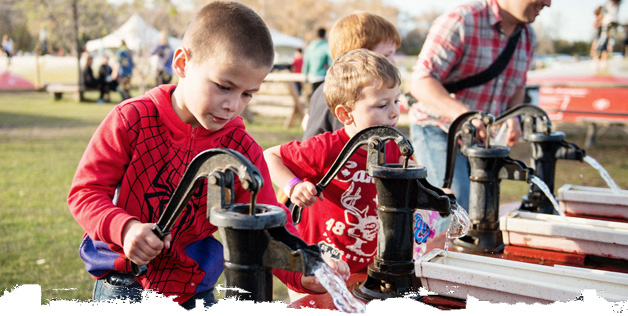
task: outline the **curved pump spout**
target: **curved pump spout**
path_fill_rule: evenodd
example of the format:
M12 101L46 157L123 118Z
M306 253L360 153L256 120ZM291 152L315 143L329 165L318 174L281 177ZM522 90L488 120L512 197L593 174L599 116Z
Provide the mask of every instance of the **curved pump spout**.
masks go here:
M342 169L357 149L364 145L369 145L369 153L367 157L367 165L377 165L385 163L385 141L394 140L398 145L402 155L406 158L404 164L406 166L414 151L410 142L403 134L393 127L381 125L369 127L359 132L347 142L329 170L321 180L316 185L317 192L320 194ZM296 224L300 223L302 218L302 208L294 205L292 212L293 222ZM373 155L369 154L373 149L377 153Z
M534 105L524 104L513 108L506 112L496 119L495 124L505 122L508 118L521 117L522 127L523 139L531 144L532 148L531 159L534 166L535 175L548 185L550 192L554 193L556 163L557 159L582 161L585 156L585 151L574 144L566 142L564 132L552 132L552 126L548 116L545 111ZM550 214L554 213L554 207L543 191L534 184L531 183L529 192L527 196L523 198L521 209L531 211Z
M323 263L318 246L310 245L288 232L285 226L287 219L285 211L280 207L256 203L257 194L264 184L262 176L257 168L240 153L229 149L210 149L199 154L192 160L164 211L152 231L162 239L168 234L181 214L185 210L192 195L207 178L207 215L210 223L218 227L224 244L224 265L225 280L227 288L226 296L257 301L272 301L272 268L302 272L310 276L319 265ZM251 193L251 204L235 203L235 175L237 175L242 187ZM152 272L144 267L137 267L138 274Z
M444 187L451 187L454 171L457 151L459 147L462 154L469 158L470 172L470 188L469 215L472 225L467 235L453 241L453 246L462 251L487 253L498 252L503 249L503 243L499 226L499 199L500 189L499 185L502 179L528 181L533 174L533 170L527 167L523 162L509 158L510 149L502 146L491 146L488 141L479 139L477 135L477 130L471 121L478 120L489 130L494 121L494 116L476 111L471 111L460 116L452 123L448 136L447 159L447 167L444 182Z

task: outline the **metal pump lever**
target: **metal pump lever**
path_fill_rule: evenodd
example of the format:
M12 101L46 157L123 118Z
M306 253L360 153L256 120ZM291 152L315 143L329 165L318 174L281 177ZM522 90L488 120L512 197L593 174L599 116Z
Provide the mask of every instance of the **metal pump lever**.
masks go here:
M366 128L358 133L347 142L339 155L331 167L325 175L315 186L319 195L343 167L357 149L363 145L377 143L378 155L368 155L367 162L367 166L375 164L377 165L385 163L385 142L389 140L394 140L398 145L402 155L407 158L404 160L408 161L413 154L414 150L409 140L399 131L392 127L383 125L379 125ZM293 222L296 224L300 223L302 218L302 208L295 205L292 209Z
M207 204L208 210L216 207L220 208L226 200L232 203L235 199L233 173L237 174L244 189L251 192L251 212L255 211L255 196L263 185L263 178L258 169L245 157L240 153L230 149L222 148L216 148L207 150L197 155L190 163L183 175L169 202L151 231L162 240L170 233L173 226L187 205L194 193L206 177L211 184L219 182L222 188L219 193L215 190L210 190L208 185ZM130 260L132 273L136 276L141 276L145 274L148 266L140 266Z
M534 169L534 174L546 184L549 190L553 193L556 167L556 161L559 159L577 160L582 161L585 156L585 151L574 144L566 142L564 132L552 131L552 126L549 117L545 111L537 106L528 104L523 104L507 111L497 118L495 122L500 123L505 121L510 118L521 116L523 139L531 144L531 158ZM555 211L552 204L542 191L536 185L531 183L528 195L523 198L521 209L531 211L551 214Z
M523 131L524 138L528 135L539 132L546 134L550 134L552 131L552 125L546 112L539 107L531 104L523 104L512 108L504 112L494 120L494 124L500 124L511 118L522 116L523 128L522 133Z
M446 159L447 166L445 173L444 183L443 188L451 188L451 183L453 179L454 168L456 160L456 156L459 146L458 141L461 142L460 147L466 147L471 146L478 141L476 134L476 127L471 122L475 119L479 119L486 125L490 125L495 117L478 111L470 111L461 115L453 121L450 127L448 135Z
M585 155L585 151L574 144L564 141L564 134L561 132L553 132L551 122L546 112L538 106L529 104L523 104L510 109L495 119L495 125L504 122L508 119L514 117L522 116L522 132L524 140L534 143L539 143L544 142L557 144L552 149L556 159L569 159L582 161Z

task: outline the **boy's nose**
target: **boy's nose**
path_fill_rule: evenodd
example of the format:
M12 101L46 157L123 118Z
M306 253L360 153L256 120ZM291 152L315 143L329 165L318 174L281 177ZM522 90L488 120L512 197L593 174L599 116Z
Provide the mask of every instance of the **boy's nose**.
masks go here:
M227 110L229 112L235 112L238 107L240 101L239 98L232 96L231 96L224 100L223 105L223 109Z
M400 114L400 110L399 106L394 106L392 110L391 111L390 116L392 119L397 118L398 118Z

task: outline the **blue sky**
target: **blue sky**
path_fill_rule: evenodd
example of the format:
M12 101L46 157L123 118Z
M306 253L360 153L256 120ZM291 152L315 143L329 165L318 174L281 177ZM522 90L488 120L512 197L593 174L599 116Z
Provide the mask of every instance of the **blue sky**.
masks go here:
M553 0L551 8L544 8L534 24L540 23L547 32L552 32L551 36L572 41L577 40L589 41L593 33L592 25L593 21L593 12L596 7L604 4L607 0ZM473 0L384 0L385 3L392 5L412 15L418 16L425 12L443 12L460 4L468 2ZM628 3L622 3L619 14L620 23L628 24Z

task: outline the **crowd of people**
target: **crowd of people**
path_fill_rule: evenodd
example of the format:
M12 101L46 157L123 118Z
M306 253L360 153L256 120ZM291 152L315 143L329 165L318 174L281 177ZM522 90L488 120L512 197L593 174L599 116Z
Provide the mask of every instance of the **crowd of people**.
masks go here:
M260 170L266 184L258 191L257 202L281 207L286 213L288 230L308 243L318 245L325 261L345 279L352 273L363 271L373 260L377 246L377 194L373 182L365 174L366 152L362 147L349 161L324 193L314 185L325 175L348 140L365 128L376 125L396 126L400 117L401 97L401 77L393 56L401 44L401 37L394 25L382 17L364 12L356 12L335 22L327 40L325 28L318 29L317 37L303 52L303 72L308 84L314 85L304 138L264 150L246 131L240 115L273 67L274 49L270 33L264 22L253 10L238 2L218 1L205 5L191 22L183 38L183 45L172 51L171 71L179 78L177 84L168 84L170 75L164 70L160 84L143 95L125 101L115 107L95 132L78 166L68 197L70 212L86 232L79 251L87 269L95 279L94 299L128 298L140 301L142 289L151 289L168 296L189 310L199 298L208 306L215 304L213 289L222 270L223 247L213 236L217 229L206 218L207 196L200 191L189 202L187 215L162 241L151 230L166 205L162 202L178 184L192 158L208 148L230 148L243 154ZM432 25L411 76L410 92L419 101L410 108L411 123L410 137L415 148L414 162L428 169L428 181L435 186L442 186L448 127L455 118L471 109L497 115L523 102L526 77L536 44L536 35L531 25L543 8L551 6L551 0L477 0L460 6L438 18ZM299 293L321 293L325 291L316 277L274 269L274 274L298 297ZM461 206L468 208L469 174L468 161L459 153L452 190ZM127 91L133 63L131 54L122 44L118 56L118 91ZM429 225L431 237L445 229L448 220L430 212L415 215L415 226ZM522 133L518 123L513 119L507 122L508 145L516 143ZM504 64L488 75L488 80L472 80L471 84L460 84L464 79L484 73L498 59ZM251 193L235 182L234 202L249 203ZM402 157L396 144L389 143L386 152L386 161L398 163ZM303 220L295 226L288 208L290 204L303 207ZM137 277L131 273L129 262L148 266L148 273ZM104 84L101 74L95 80L93 74L84 80ZM513 47L504 62L501 57L509 44ZM276 194L271 183L282 189ZM415 257L421 256L421 248L417 247ZM487 133L478 125L480 136ZM170 56L162 49L159 56ZM420 246L424 239L414 241Z

